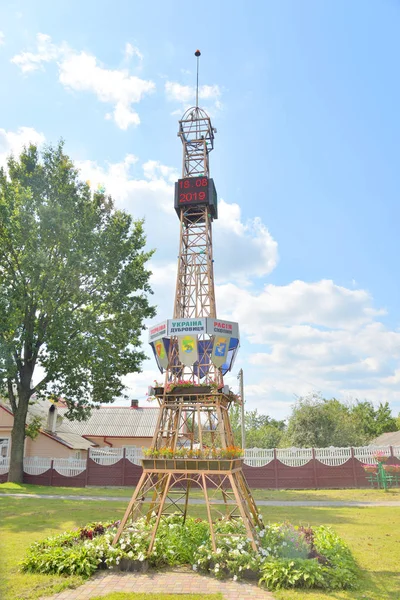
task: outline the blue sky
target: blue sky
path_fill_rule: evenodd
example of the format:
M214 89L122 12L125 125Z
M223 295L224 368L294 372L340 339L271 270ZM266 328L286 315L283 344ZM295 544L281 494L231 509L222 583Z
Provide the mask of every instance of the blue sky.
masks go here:
M173 211L173 183L179 175L182 148L176 135L178 118L193 101L196 47L202 50L200 70L201 103L210 113L218 132L210 166L220 198L220 218L215 224L215 265L217 280L217 310L220 317L239 320L243 344L235 367L244 369L248 406L279 417L287 415L296 396L318 390L326 396L390 401L396 415L400 410L400 323L398 263L400 248L398 229L400 220L399 193L400 85L398 75L400 4L394 1L355 1L203 2L199 5L176 1L76 2L2 2L0 7L0 52L0 161L28 141L55 142L62 136L84 179L107 186L119 205L138 217L146 216L149 246L158 248L153 263L153 285L160 318L171 317L179 225ZM130 395L142 398L156 373L150 359L140 375L127 378Z

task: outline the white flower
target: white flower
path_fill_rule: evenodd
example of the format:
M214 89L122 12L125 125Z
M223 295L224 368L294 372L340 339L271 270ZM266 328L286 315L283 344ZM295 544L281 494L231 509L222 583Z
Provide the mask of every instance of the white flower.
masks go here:
M133 556L133 551L132 550L128 552L128 555L131 559Z
M287 546L287 542L284 541L282 544L283 546Z
M197 571L197 565L194 564L192 568L193 568L194 571Z
M233 577L233 581L237 581L237 575L234 575Z
M215 566L216 569L219 569L220 566L218 562Z
M242 566L239 566L239 572L242 571Z
M220 554L222 552L221 548L217 548L216 550L216 554Z

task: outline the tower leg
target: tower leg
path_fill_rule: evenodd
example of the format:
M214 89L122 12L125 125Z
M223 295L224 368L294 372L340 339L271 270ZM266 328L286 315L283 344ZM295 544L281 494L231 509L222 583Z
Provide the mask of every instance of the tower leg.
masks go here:
M216 546L214 530L209 499L208 495L207 484L206 479L204 473L202 473L202 477L203 491L205 499L208 519L213 550L215 553L216 549Z
M139 495L144 492L143 485L145 481L149 478L149 474L143 472L140 478L137 486L129 503L123 518L120 523L119 527L113 541L113 545L117 543L125 526L127 521L133 510L136 501L139 505L138 499ZM139 506L136 507L139 509Z
M250 527L251 519L248 509L247 504L243 504L236 482L236 478L231 474L229 474L229 479L240 513L248 535L249 539L251 539L253 550L257 551L257 546L255 540L255 531ZM244 506L246 506L246 511L244 507Z
M158 508L158 512L155 523L153 527L150 543L148 551L150 554L153 548L158 527L161 517L166 498L169 488L171 480L172 475L170 472L167 476L167 479L164 491L161 498L161 501Z

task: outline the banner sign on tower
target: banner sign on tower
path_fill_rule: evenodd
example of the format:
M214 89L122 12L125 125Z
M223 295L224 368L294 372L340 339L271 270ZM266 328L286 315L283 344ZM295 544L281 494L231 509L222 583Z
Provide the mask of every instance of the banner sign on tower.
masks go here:
M163 321L163 322L149 328L149 343L153 342L153 341L167 336L167 321Z
M210 335L216 335L220 334L231 337L235 338L239 338L239 332L238 323L227 321L223 321L219 319L207 318L207 333Z
M195 335L199 334L206 333L206 318L197 318L193 319L176 319L168 320L168 335L174 335L195 334Z
M154 346L158 361L160 365L165 370L168 366L168 353L166 348L164 339L159 339L154 341Z
M213 350L212 349L211 359L212 363L218 368L222 367L222 366L226 361L228 355L230 342L230 338L227 336L222 336L216 335L214 339Z
M197 342L198 340L197 335L185 335L178 337L179 351L179 358L182 364L186 366L190 366L198 360L198 346Z

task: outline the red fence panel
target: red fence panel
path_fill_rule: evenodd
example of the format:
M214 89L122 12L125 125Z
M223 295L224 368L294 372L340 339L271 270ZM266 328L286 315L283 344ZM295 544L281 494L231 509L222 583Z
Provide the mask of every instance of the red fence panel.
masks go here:
M132 487L136 486L141 476L143 471L142 467L137 465L133 463L127 459L123 459L125 464L124 473L124 481L122 485Z
M53 470L52 485L58 487L85 487L86 483L86 470L79 474L74 476L66 476L59 473L55 470Z
M98 464L90 458L87 459L87 471L86 486L123 486L123 472L125 459L121 459L112 465L102 465Z
M35 485L52 486L52 481L53 469L50 468L43 473L36 475L31 475L24 472L23 475L23 483Z

